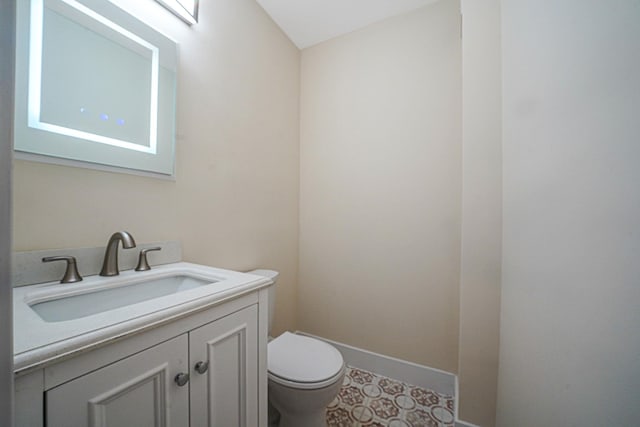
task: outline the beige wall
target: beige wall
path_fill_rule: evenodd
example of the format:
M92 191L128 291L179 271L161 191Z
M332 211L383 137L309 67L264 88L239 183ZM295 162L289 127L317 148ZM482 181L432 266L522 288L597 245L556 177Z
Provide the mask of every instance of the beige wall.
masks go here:
M640 122L637 115L640 108L640 8L637 0L540 2L528 0L502 0L503 65L504 203L502 299L498 409L498 425L503 427L572 426L637 426L640 415L638 395L640 388L640 186Z
M460 286L459 393L459 418L484 427L495 426L499 343L502 213L501 62L500 23L500 0L462 0L463 24L462 50L463 54L463 155L462 248Z
M0 116L0 425L11 426L13 422L13 364L12 289L10 280L11 276L11 210L12 148L14 73L14 53L15 43L14 34L15 22L14 18L16 4L14 0L0 0L0 59Z
M458 287L460 260L461 142L461 99L459 1L443 1L304 50L302 54L301 125L299 323L302 330L351 345L454 372L457 368L458 326Z
M184 260L239 270L261 267L277 269L282 273L278 291L278 309L275 319L275 331L295 328L298 228L298 152L299 52L253 0L217 0L202 2L199 23L190 28L155 3L118 0L120 4L176 40L181 45L177 104L177 180L172 182L128 175L19 161L15 162L14 204L15 250L105 245L111 232L126 229L140 242L174 239L183 241Z

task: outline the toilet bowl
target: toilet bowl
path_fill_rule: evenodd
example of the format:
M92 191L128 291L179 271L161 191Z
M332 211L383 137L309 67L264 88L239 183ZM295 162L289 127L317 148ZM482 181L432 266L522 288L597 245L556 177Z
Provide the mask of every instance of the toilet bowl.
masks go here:
M268 379L269 399L271 403L280 413L280 427L304 426L309 427L326 427L325 411L327 406L338 395L345 373L345 367L343 359L339 351L332 346L322 341L308 337L285 332L268 344Z
M268 343L268 392L269 402L280 414L279 427L326 427L326 408L337 395L342 385L346 367L342 356L336 348L323 341L313 338L288 332L282 334ZM275 293L275 286L271 286L269 294L269 331L271 331L271 325ZM255 270L249 273L268 277L275 282L279 273L269 270Z

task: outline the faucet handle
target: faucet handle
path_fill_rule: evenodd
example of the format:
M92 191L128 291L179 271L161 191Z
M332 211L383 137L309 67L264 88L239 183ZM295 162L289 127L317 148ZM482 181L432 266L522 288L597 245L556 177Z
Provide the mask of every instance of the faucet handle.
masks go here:
M138 263L135 269L135 271L146 271L151 269L151 268L148 263L147 258L147 253L151 251L160 251L162 247L150 247L152 248L147 248L140 250Z
M42 258L42 262L65 261L67 262L66 270L64 275L60 282L61 284L78 282L83 280L79 273L77 269L76 258L72 256L53 256Z

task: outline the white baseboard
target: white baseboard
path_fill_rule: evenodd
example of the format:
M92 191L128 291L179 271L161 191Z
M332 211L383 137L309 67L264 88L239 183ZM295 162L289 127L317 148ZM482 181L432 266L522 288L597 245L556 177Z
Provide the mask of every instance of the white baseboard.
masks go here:
M481 427L458 419L458 379L456 375L445 371L387 356L320 337L300 331L294 333L315 338L326 342L332 345L340 351L347 365L367 370L381 375L447 395L454 396L455 402L455 427Z
M297 330L296 333L312 337L329 343L338 349L341 353L346 363L351 366L361 368L394 379L424 388L430 389L439 393L452 396L456 396L456 375L448 372L376 353L309 334Z

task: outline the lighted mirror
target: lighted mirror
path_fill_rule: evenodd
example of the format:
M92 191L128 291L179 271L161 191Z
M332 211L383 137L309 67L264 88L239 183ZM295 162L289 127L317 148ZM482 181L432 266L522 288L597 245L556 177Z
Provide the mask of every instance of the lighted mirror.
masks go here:
M106 0L25 0L17 3L17 33L15 134L14 147L19 158L51 162L59 158L81 166L93 165L129 172L133 171L174 177L175 114L175 97L177 58L177 46L175 42Z

